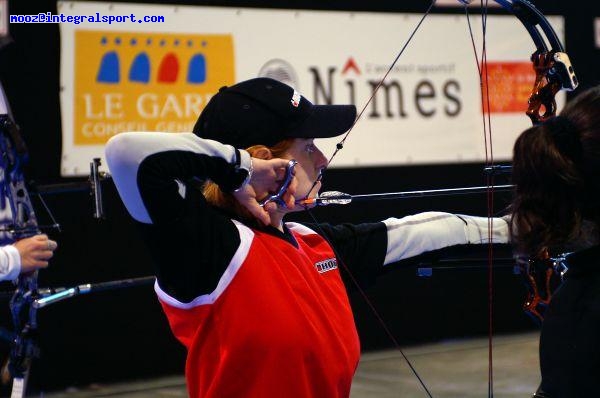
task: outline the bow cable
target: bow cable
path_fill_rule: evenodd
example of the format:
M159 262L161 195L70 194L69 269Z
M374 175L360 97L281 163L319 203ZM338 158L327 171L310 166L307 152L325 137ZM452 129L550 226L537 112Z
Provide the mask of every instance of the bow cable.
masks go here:
M339 254L331 241L327 238L318 221L308 206L304 206L304 208L313 220L322 235L328 242L335 254L338 260L355 287L378 321L385 333L398 351L429 398L433 396L408 358L403 351L400 345L381 316ZM413 30L382 78L372 92L369 98L357 116L354 122L350 128L345 134L340 142L336 144L336 148L326 164L330 165L332 161L337 154L343 147L346 140L353 129L362 116L389 74L404 52L418 30L435 5L436 0L432 0L429 6ZM304 200L308 199L309 195L322 177L322 172L313 183Z
M468 1L463 1L465 14L477 68L479 76L483 131L484 137L485 159L485 165L486 169L490 168L494 166L492 131L489 88L489 77L487 59L487 42L486 38L487 32L488 0L480 0L482 33L482 45L481 58L479 58L468 11ZM486 194L487 204L488 234L488 339L488 397L493 398L493 316L494 312L493 299L494 292L493 283L493 248L492 239L494 208L494 173L485 173L487 190Z
M541 13L528 0L494 0L498 4L518 18L526 28L538 50L531 56L536 74L536 83L530 99L527 114L535 124L541 122L554 115L556 107L554 96L561 88L570 91L577 87L578 82L568 56L564 51L561 43L552 27ZM480 0L482 12L482 27L483 35L481 61L481 68L479 65L477 52L467 12L467 18L480 80L480 89L485 149L486 171L497 169L493 164L493 147L492 143L489 86L489 77L487 67L486 39L488 0ZM489 345L488 396L493 398L493 353L492 349L493 321L493 252L492 237L494 178L494 172L487 174L486 179L488 190L487 204L488 208L488 265L489 271L488 275L489 331L488 335ZM350 128L338 144L327 164L330 165L333 159L342 148L347 138L404 51L420 26L435 4L433 0L425 13L409 37L384 76L373 91L370 97ZM401 353L430 398L430 393L415 370L406 357L384 322L337 253L336 254L340 262L365 300L396 347ZM323 236L324 233L308 206L304 206ZM321 179L321 172L308 192L310 193ZM473 0L457 0L466 6ZM335 253L335 246L329 242ZM539 113L543 106L544 114Z
M432 0L430 5L421 18L415 27L391 64L372 92L370 96L360 111L351 127L344 135L341 141L336 146L335 150L329 159L327 165L331 164L332 160L343 147L346 140L359 120L360 120L362 116L374 98L376 94L389 75L400 58L426 18L430 13L437 0ZM313 185L313 188L320 179L320 175Z

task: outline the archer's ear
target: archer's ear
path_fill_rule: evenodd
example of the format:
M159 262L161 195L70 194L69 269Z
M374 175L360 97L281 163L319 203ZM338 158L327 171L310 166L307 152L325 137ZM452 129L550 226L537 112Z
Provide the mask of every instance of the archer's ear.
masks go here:
M255 158L263 159L268 160L273 158L272 151L271 153L270 149L265 146L257 146L259 147L254 147L252 151L251 152L251 156Z

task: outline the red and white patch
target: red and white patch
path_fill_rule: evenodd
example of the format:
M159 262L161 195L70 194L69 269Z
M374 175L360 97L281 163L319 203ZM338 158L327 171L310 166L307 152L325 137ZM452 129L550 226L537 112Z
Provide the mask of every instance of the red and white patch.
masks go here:
M301 99L301 94L294 90L294 91L293 95L291 99L291 103L294 107L298 107Z

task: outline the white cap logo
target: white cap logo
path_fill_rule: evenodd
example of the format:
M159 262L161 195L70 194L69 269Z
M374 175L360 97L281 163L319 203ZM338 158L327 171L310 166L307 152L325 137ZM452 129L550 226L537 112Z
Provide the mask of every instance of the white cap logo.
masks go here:
M301 95L295 89L293 95L291 99L291 103L294 107L298 107L301 99Z

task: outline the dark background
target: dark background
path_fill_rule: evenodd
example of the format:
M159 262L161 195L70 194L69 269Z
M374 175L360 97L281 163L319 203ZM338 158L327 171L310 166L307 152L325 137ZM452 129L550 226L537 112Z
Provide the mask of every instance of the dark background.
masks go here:
M183 373L184 351L171 335L151 285L81 296L46 308L39 312L39 337L43 356L34 363L30 385L32 391L50 390L95 383ZM488 334L488 291L487 246L468 253L469 261L455 261L429 256L403 263L389 271L365 289L367 295L401 345ZM111 183L103 184L107 220L99 221L92 218L92 203L88 191L44 196L62 231L48 231L51 237L59 241L59 248L49 270L40 273L40 286L67 286L149 275L151 267L134 225L121 204ZM14 42L0 51L0 76L17 122L21 127L31 155L26 175L34 184L49 184L82 181L60 178L61 127L59 101L59 27L55 24L12 24L9 29ZM384 192L480 185L485 184L481 164L444 165L386 168L334 169L327 172L325 188L354 193ZM484 194L456 197L442 197L372 203L317 209L317 219L333 222L377 221L392 216L401 216L421 211L436 210L482 215L487 213ZM599 2L588 2L584 9L571 2L538 0L538 7L546 15L564 15L566 23L566 47L584 88L597 84L599 77L599 52L593 42L593 17L600 15ZM511 252L505 248L496 249L494 280L494 334L535 329L521 310L524 290L518 277L512 273ZM368 2L355 0L286 2L285 7L274 1L146 1L148 3L214 5L219 6L405 12L423 12L427 7L428 1ZM392 344L355 288L349 289L364 350L388 347ZM29 1L9 0L9 14L56 13L56 1L43 0ZM9 327L8 299L0 299L0 325ZM33 198L40 224L47 224L51 221L38 199ZM417 267L436 266L431 278L416 277ZM499 212L505 207L510 195L496 195L494 211ZM3 282L0 290L9 291L12 285ZM295 219L308 220L307 215L296 215ZM438 9L434 12L458 12ZM1 352L7 345L0 343Z

